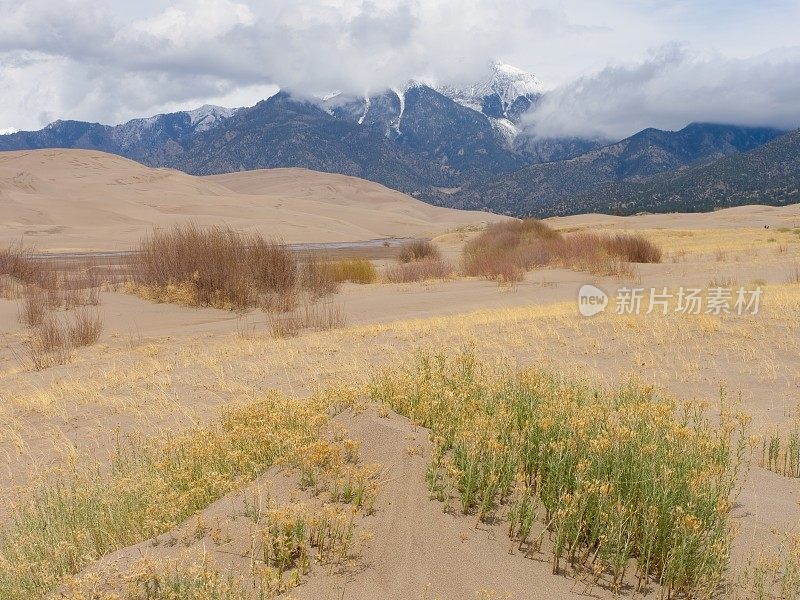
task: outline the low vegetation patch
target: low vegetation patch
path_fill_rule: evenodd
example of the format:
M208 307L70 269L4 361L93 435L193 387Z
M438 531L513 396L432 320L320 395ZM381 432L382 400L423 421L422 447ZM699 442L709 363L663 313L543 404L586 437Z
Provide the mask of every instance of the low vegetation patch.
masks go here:
M319 261L312 259L302 263L288 247L278 242L267 240L257 233L244 234L227 227L201 228L192 224L183 224L164 231L155 231L141 243L133 259L130 287L134 293L151 300L194 306L207 306L224 309L239 310L263 304L263 298L273 296L295 297L302 292L317 298L335 292L337 285L329 268Z
M377 279L377 271L372 262L366 259L344 259L346 260L330 261L326 262L324 268L328 269L330 278L337 283L342 283L347 282L361 284L367 284L374 283Z
M40 264L30 258L31 251L21 244L12 244L5 248L0 248L0 275L7 275L25 284L36 284L40 283L43 277L43 270Z
M601 579L617 592L625 583L626 573L635 572L634 584L639 591L656 582L668 595L709 596L717 589L727 565L731 538L730 499L746 449L745 436L732 433L744 427L747 419L725 416L722 426L713 426L697 407L680 408L648 387L632 383L617 389L603 389L538 371L492 372L466 353L451 361L443 356L423 356L410 368L382 373L372 385L372 397L430 430L435 449L427 474L431 492L445 503L454 499L464 513L476 514L482 520L506 518L510 535L524 552L535 552L547 548L552 552L554 573L566 564L597 582Z
M294 337L304 330L323 331L340 328L346 324L346 318L341 306L328 302L314 304L308 303L286 312L269 314L268 322L271 335L277 338Z
M137 440L117 450L111 470L72 468L63 473L52 474L16 509L11 526L0 533L0 597L6 600L23 600L46 597L65 580L108 553L170 530L223 496L239 488L278 461L295 466L313 482L316 493L327 493L332 502L360 502L359 508L370 505L375 486L372 474L348 461L348 446L337 450L320 436L329 416L354 401L353 393L339 388L309 399L294 400L275 394L243 406L227 408L219 422L194 429L166 440ZM299 543L314 545L313 534L323 526L310 520ZM266 514L265 527L281 527L286 524ZM146 584L140 598L174 598L168 595L150 595ZM266 542L265 553L277 547ZM280 559L268 556L271 565ZM319 534L326 540L329 532Z
M625 276L631 274L630 263L647 263L662 262L662 251L640 234L621 234L605 236L584 232L574 232L563 234L533 218L520 221L509 221L490 225L478 236L466 243L462 258L462 264L465 275L485 277L503 282L519 281L524 278L524 273L533 268L547 266L560 266L602 275Z
M398 259L401 263L407 263L416 261L437 259L441 259L441 254L437 246L430 241L426 240L416 240L402 245L399 250Z
M55 365L65 364L69 362L75 349L96 343L102 331L102 322L98 313L86 308L81 308L69 313L44 312L40 318L31 329L30 337L27 343L28 358L33 369L39 371Z
M781 435L778 431L764 438L760 460L760 466L781 475L791 477L800 477L800 429L796 424L787 434Z
M389 283L406 283L449 278L453 273L454 269L446 262L440 258L427 258L424 259L387 266L384 275L384 279Z

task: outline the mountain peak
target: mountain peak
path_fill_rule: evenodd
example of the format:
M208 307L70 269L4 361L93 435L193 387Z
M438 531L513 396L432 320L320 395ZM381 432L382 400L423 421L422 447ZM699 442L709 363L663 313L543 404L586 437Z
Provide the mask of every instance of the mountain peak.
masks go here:
M492 64L490 77L476 87L480 89L485 89L498 94L505 102L512 103L518 96L537 96L542 94L545 88L542 82L534 75L511 65L495 60Z
M493 61L485 78L478 83L459 87L443 86L438 90L466 107L483 112L487 102L500 105L500 112L504 113L520 97L533 101L541 96L545 88L541 81L534 75L516 67L500 61Z
M207 130L221 120L229 118L237 112L240 108L230 108L209 104L205 104L195 109L186 111L192 125L199 131Z

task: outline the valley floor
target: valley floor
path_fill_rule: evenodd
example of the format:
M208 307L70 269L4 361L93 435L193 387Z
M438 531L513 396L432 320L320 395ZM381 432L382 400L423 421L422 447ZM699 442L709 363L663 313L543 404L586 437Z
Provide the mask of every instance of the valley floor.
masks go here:
M352 516L359 532L351 556L333 565L315 564L288 593L295 598L528 598L611 597L611 589L578 576L554 575L547 553L527 555L509 540L503 519L489 525L431 498L425 476L432 449L426 430L368 400L364 388L380 369L408 364L421 351L455 353L469 346L480 360L522 367L532 366L614 385L631 378L654 385L680 400L709 400L708 416L718 415L720 399L753 417L747 431L755 438L732 510L736 532L731 555L730 583L762 554L777 554L800 534L800 479L777 474L761 465L762 441L777 431L784 435L795 427L800 396L800 284L793 278L800 261L800 208L744 208L705 215L647 216L619 219L592 215L552 220L553 227L640 231L666 251L662 264L637 265L633 278L620 280L560 269L536 270L515 286L502 286L475 278L424 283L348 285L330 301L342 307L348 322L343 328L284 339L272 339L262 312L242 314L153 303L119 292L103 292L100 309L105 328L99 345L79 350L73 362L36 372L26 366L25 329L17 323L17 301L0 299L0 494L0 523L10 526L13 505L33 486L74 464L94 464L105 472L120 447L148 437L166 441L196 427L211 426L230 405L256 401L276 389L291 398L305 398L332 386L346 385L357 396L329 426L346 430L342 436L359 442L360 464L377 466L375 509ZM121 593L144 558L214 566L244 582L253 580L249 532L242 519L253 497L266 495L279 502L302 501L322 511L322 501L300 487L296 472L278 464L193 515L175 528L92 561L74 583L62 585L64 595L84 598ZM577 314L577 289L589 282L614 297L620 288L762 287L762 304L757 315L615 314L612 304L605 313L589 318ZM454 263L468 233L447 233L434 240Z

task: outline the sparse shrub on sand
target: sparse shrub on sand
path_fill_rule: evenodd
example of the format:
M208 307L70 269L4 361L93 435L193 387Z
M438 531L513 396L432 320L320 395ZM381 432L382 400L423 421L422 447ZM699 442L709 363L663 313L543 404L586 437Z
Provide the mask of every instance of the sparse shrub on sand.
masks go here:
M453 273L453 268L446 262L440 258L429 258L415 261L388 265L384 273L384 279L389 283L406 283L449 278Z
M183 224L164 231L158 230L142 241L132 260L131 289L137 294L148 299L194 306L208 306L225 309L238 310L258 305L264 295L295 295L302 287L319 297L335 291L335 284L313 261L303 266L288 247L280 243L267 240L258 234L244 234L227 227L201 228L192 224Z
M662 252L658 247L639 234L621 234L606 236L585 232L560 233L534 218L520 221L508 221L491 225L478 236L466 243L462 257L462 267L465 275L483 277L504 282L522 280L526 271L536 267L559 266L609 276L631 276L630 263L645 263L662 262Z
M66 325L67 331L67 335L70 345L74 348L93 345L99 338L103 328L101 319L97 311L83 307L74 311Z
M597 581L602 578L616 592L629 582L641 590L656 581L668 596L710 597L722 580L731 540L730 499L747 446L744 417L723 415L722 425L711 425L699 408L683 407L656 394L652 387L631 383L615 389L597 388L585 383L533 370L518 372L492 371L467 353L452 360L440 355L423 355L413 367L386 372L375 379L371 397L430 430L435 447L427 475L432 493L444 502L453 497L462 511L488 521L507 514L510 535L524 552L552 551L554 573L569 565Z
M796 478L800 477L800 428L796 425L783 436L777 431L763 439L760 461L762 467L781 475Z
M358 546L355 539L356 527L353 511L338 505L327 505L317 508L301 503L278 504L272 501L263 508L254 522L250 561L253 567L249 586L239 582L230 574L226 576L205 558L201 564L191 566L175 561L161 561L143 560L132 568L125 578L131 582L125 595L125 600L253 600L276 597L298 586L313 564L332 565L345 564L357 554Z
M33 328L28 343L28 355L32 368L38 371L56 365L66 364L71 359L72 345L70 341L69 333L61 320L53 314L48 313L43 317L42 321Z
M407 263L415 261L441 259L441 253L436 245L432 242L428 240L416 240L402 245L399 250L398 259L401 263Z
M32 367L36 370L42 370L51 366L65 364L70 361L74 349L96 343L102 331L102 322L97 312L84 307L71 312L57 313L46 311L42 315L41 320L32 327L30 337L27 343L28 357Z
M268 317L268 323L271 335L278 338L294 337L304 330L323 331L340 328L346 324L346 318L341 306L328 302L314 304L308 303L281 314L270 313Z
M43 275L43 269L41 264L30 257L30 251L21 244L12 244L7 247L0 249L0 275L7 275L14 278L24 284L39 284Z
M53 473L34 488L33 494L15 507L12 523L0 533L0 599L17 600L47 597L67 578L112 551L140 542L172 529L223 496L242 487L279 460L316 473L317 491L323 501L350 503L348 514L370 507L376 488L374 472L347 462L348 450L320 437L332 414L356 402L351 389L336 388L309 398L291 399L275 393L244 405L227 407L219 421L164 439L133 439L117 448L111 469L84 469L73 466L60 473ZM341 552L344 541L337 537L338 526L330 512L324 515L331 528L308 512L308 530L299 542L309 545L327 558ZM268 536L272 527L286 524L267 510L258 516ZM360 484L362 492L343 495L343 484L355 491ZM265 537L265 553L273 548ZM263 558L253 557L255 564L262 564ZM324 462L313 460L324 454ZM272 563L279 559L267 556Z
M34 286L29 286L24 290L20 305L18 316L20 322L29 327L35 327L41 325L49 309L45 292Z
M372 262L366 259L344 259L342 260L326 262L326 267L330 273L330 277L335 281L339 283L349 282L359 284L367 284L374 283L377 279L377 271Z

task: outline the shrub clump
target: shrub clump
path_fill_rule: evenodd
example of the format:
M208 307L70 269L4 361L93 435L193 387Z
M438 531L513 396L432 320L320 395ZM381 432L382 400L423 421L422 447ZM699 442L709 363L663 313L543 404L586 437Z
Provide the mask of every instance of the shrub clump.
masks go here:
M656 581L667 594L707 597L717 588L727 564L731 533L729 522L730 499L746 449L745 417L724 416L722 426L712 425L695 406L679 410L675 403L654 393L653 388L632 383L616 389L598 389L584 383L533 370L518 372L491 372L467 352L456 359L424 355L410 368L382 373L373 383L371 397L430 430L435 447L427 474L432 493L444 502L455 498L464 513L475 513L484 521L507 514L510 535L523 551L538 552L549 535L555 573L565 561L577 569L586 569L596 582L607 575L615 592L621 588L626 571L634 561L638 590Z
M377 279L377 271L372 262L366 259L346 259L335 261L329 261L325 263L325 267L329 272L329 278L338 283L342 283L347 282L359 284L367 284L374 283Z
M387 266L384 275L385 280L390 283L406 283L448 278L452 275L453 269L449 264L440 258L430 258Z
M621 276L630 274L630 263L645 263L662 262L662 252L658 247L639 234L621 234L606 236L585 232L563 234L532 218L519 221L508 221L491 225L465 245L462 257L462 267L466 275L483 277L503 282L521 281L526 271L536 267L555 266L588 271L595 274Z
M192 224L182 224L163 231L155 231L141 243L133 258L131 284L133 292L148 299L194 306L205 306L233 310L241 310L264 303L264 296L293 296L304 291L316 298L336 291L336 282L331 279L330 272L319 261L311 259L302 265L297 257L286 245L265 239L258 233L243 234L228 227L217 226L205 229ZM290 306L294 302L282 302Z
M398 259L401 263L406 263L424 260L436 260L441 259L441 254L438 248L429 240L416 240L402 245L399 250Z

